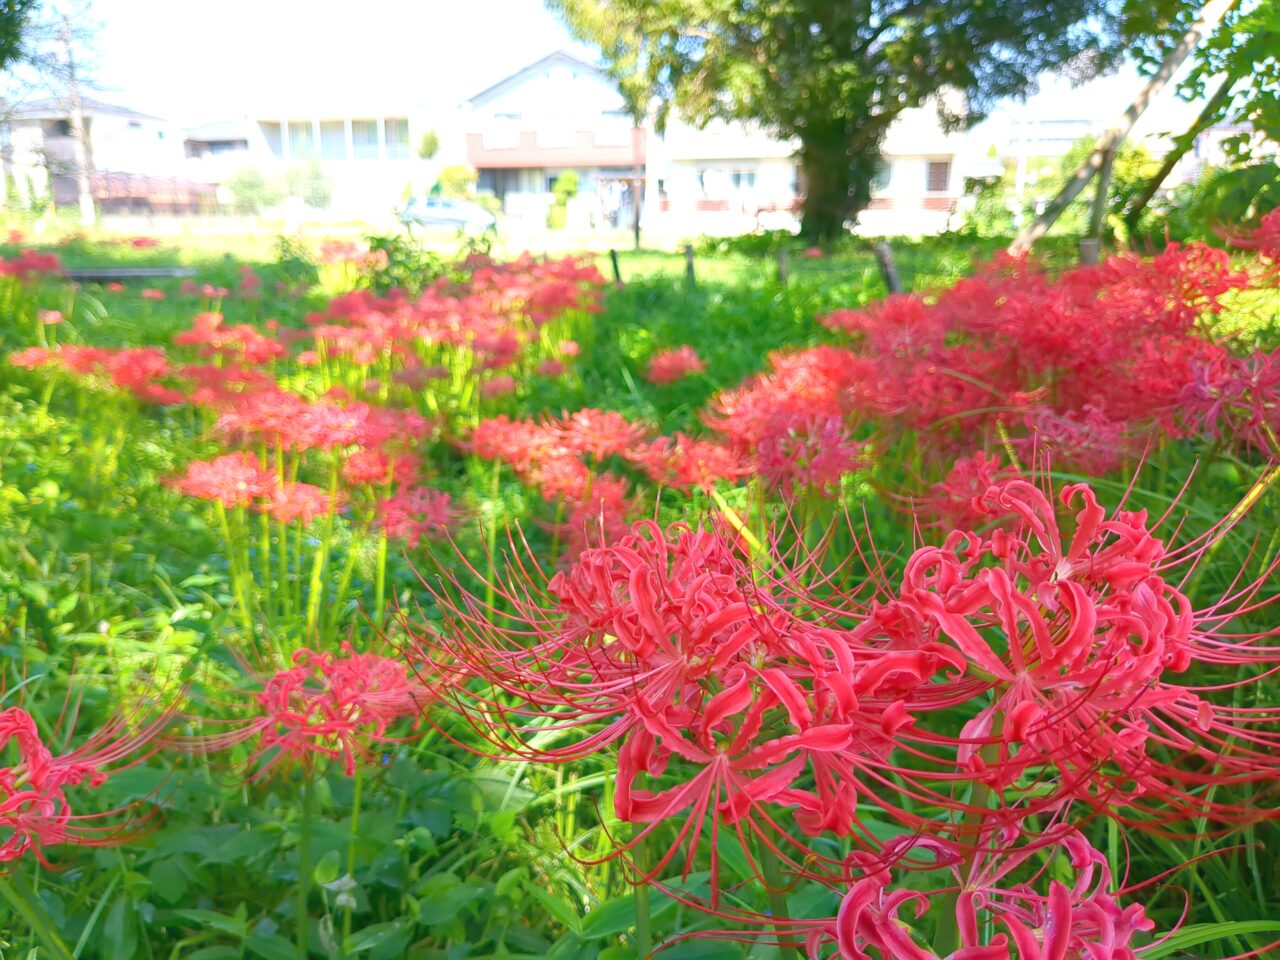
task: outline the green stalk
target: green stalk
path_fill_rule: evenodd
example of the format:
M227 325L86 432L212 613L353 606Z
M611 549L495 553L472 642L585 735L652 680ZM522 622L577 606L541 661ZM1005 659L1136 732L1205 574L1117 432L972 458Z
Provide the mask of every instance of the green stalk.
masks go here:
M500 497L501 470L502 464L500 459L495 459L493 473L490 502L491 520L487 534L487 547L488 571L486 578L486 604L488 609L492 610L495 600L494 580L496 576L496 555L497 531L499 512L497 505Z
M348 840L347 857L347 875L354 879L355 861L362 793L362 783L363 765L357 765L354 777L354 788L352 816ZM344 907L343 928L343 938L344 944L351 934L353 908L349 904Z
M378 628L382 628L386 602L386 572L388 552L388 540L385 530L380 530L378 536L377 556L375 571L375 624Z
M234 596L239 610L245 632L245 641L252 644L254 637L252 617L245 591L234 539L230 527L226 508L221 500L215 500L220 529L227 547L227 553Z
M794 945L790 940L788 929L790 918L786 895L786 885L782 872L782 867L777 853L760 840L758 856L762 879L767 890L779 954L781 960L797 960L798 955Z
M649 888L647 880L643 875L646 869L645 844L642 839L635 847L635 866L641 875L639 880L634 887L635 928L636 951L641 960L650 956L653 952L653 944Z
M301 808L301 832L299 844L299 864L296 914L296 943L298 960L306 960L308 953L308 906L311 869L311 823L313 799L313 791L304 772L300 790Z
M8 874L0 874L0 896L8 902L15 912L28 926L32 935L45 949L54 960L73 960L73 956L57 934L54 923L35 893L19 872Z
M313 641L318 623L322 593L323 572L327 565L333 531L338 482L338 463L335 457L332 465L329 489L330 507L325 517L323 539L313 561L307 605L306 638Z

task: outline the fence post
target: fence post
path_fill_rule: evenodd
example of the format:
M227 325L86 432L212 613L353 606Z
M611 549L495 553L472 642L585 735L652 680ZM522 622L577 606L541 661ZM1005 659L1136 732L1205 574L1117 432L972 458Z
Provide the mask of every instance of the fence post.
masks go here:
M696 277L694 261L694 249L692 244L684 244L684 253L686 264L686 280L690 286L696 286Z
M789 272L789 250L784 246L778 250L778 280L781 286L786 286L788 282Z
M623 282L620 270L619 256L616 249L610 249L609 254L611 262L615 285L621 287Z
M879 265L884 280L890 294L896 294L901 292L901 284L891 248L887 242L879 241L874 244L873 249Z

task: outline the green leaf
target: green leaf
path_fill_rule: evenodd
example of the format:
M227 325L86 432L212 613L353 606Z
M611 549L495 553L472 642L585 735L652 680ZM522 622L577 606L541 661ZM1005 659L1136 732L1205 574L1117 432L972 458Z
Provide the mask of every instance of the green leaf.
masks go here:
M626 894L602 902L588 913L582 922L580 935L585 939L593 939L616 935L631 929L635 924L636 910L634 894Z
M338 878L341 868L341 857L337 850L329 850L316 865L313 871L314 882L320 886L325 886L333 882Z
M452 920L469 904L483 894L485 887L478 884L463 883L453 874L439 874L424 879L415 890L420 906L419 921L428 925L438 925Z
M125 895L119 895L109 909L103 929L103 957L107 960L134 960L137 949L137 940L136 913L133 903Z
M200 909L185 909L172 911L173 916L187 921L200 928L214 930L242 939L246 936L247 931L244 919L217 913L213 911Z
M1268 934L1280 933L1280 921L1270 920L1250 920L1188 925L1181 928L1157 946L1144 948L1141 950L1144 960L1157 960L1205 943L1228 937L1254 933Z
M227 945L215 945L198 950L189 954L184 955L184 960L239 960L241 952L238 948Z
M244 942L246 949L264 960L295 960L296 952L295 945L277 934L252 933Z
M526 881L525 888L531 897L538 901L546 911L567 928L576 934L581 935L582 927L582 921L572 906L564 901L557 898L532 882Z
M382 948L394 944L396 953L401 952L408 939L410 932L402 920L376 924L354 933L344 941L344 949L347 954Z
M661 956L678 960L735 960L742 956L742 945L730 941L700 938L683 940L669 947L662 949Z

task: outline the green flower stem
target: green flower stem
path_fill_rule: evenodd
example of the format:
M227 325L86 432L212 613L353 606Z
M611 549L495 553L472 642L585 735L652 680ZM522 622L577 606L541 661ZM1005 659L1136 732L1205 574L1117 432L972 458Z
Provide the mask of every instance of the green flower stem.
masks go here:
M230 527L227 510L221 500L215 500L216 510L222 535L226 544L234 597L237 605L245 632L245 642L253 643L254 635L252 617L248 596L244 588L244 577L241 571L236 543Z
M338 463L335 457L332 467L329 486L330 506L324 521L324 529L321 543L313 561L307 605L306 636L308 641L314 640L318 626L322 597L323 574L328 562L333 532L338 483Z
M314 792L304 772L300 790L301 812L298 879L296 911L296 943L298 960L306 960L308 953L308 944L309 892L311 873L311 823Z
M649 884L643 873L646 869L645 842L641 839L634 848L635 867L641 876L634 888L635 926L635 943L637 956L642 960L653 954L653 943Z
M488 571L486 579L486 602L488 609L492 612L495 602L496 554L497 550L497 530L500 513L498 507L501 491L501 472L502 464L500 459L495 459L493 472L489 506L491 515L487 533L487 549Z
M35 893L20 874L15 872L11 874L0 874L0 897L7 901L19 917L25 922L33 936L54 960L73 960L73 955L57 934L54 923Z
M348 839L346 874L354 879L355 862L362 794L363 766L358 764L355 771L353 783L354 794L353 794L351 822ZM353 907L349 904L344 907L343 926L343 936L344 944L351 934Z
M379 529L375 573L375 625L380 629L384 626L384 616L386 605L386 573L388 554L388 540L385 530Z
M788 929L790 916L786 895L786 882L783 876L781 862L776 852L764 843L760 841L758 858L761 871L761 877L767 890L779 954L781 960L797 960L798 955Z

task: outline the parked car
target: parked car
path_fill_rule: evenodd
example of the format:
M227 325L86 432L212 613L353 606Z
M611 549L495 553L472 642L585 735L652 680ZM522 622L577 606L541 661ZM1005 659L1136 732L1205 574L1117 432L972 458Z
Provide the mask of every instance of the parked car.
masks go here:
M496 218L492 213L472 201L434 196L411 198L399 215L401 221L407 225L453 227L467 234L477 234L496 229Z

